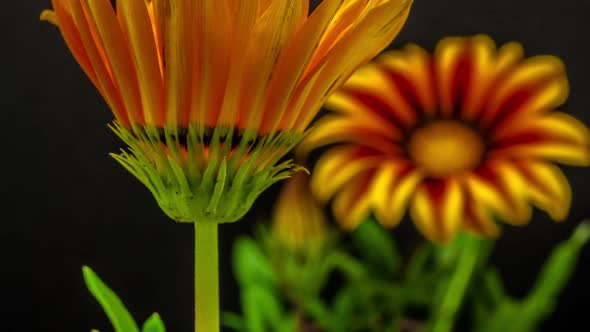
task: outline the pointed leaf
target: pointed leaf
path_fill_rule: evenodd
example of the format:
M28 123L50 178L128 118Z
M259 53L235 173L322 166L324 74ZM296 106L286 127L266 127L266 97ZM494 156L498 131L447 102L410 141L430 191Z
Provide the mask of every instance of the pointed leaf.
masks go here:
M255 332L278 331L283 320L282 315L282 310L281 305L276 297L269 289L256 284L244 286L242 292L242 308L244 312L246 330L249 332Z
M165 326L158 313L154 313L145 321L142 328L142 332L166 332Z
M102 307L114 327L116 332L139 332L139 328L117 295L88 267L84 265L83 270L83 274L86 285L89 290Z

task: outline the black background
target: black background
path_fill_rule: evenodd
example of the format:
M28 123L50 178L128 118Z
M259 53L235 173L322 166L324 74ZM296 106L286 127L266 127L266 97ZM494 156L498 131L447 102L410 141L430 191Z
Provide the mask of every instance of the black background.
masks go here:
M41 10L50 6L48 1L21 0L3 2L1 105L2 122L2 214L0 227L1 271L1 331L88 331L92 328L111 330L105 315L86 290L81 277L81 266L88 263L121 296L137 319L143 321L153 310L161 313L170 331L188 331L192 330L193 234L191 225L178 225L167 219L157 206L148 191L107 155L118 149L119 143L106 126L112 117L103 101L73 59L55 28L37 20ZM541 1L537 0L416 0L409 20L392 47L414 42L431 49L441 37L452 35L490 34L499 44L516 39L523 43L528 55L555 54L566 62L571 85L571 97L562 109L590 124L590 65L590 37L590 0ZM524 295L551 247L566 238L577 222L590 215L588 182L590 175L588 169L565 167L574 189L573 204L569 220L562 224L551 223L543 213L537 213L531 225L525 228L507 228L498 243L492 261L499 266L507 287L513 295ZM585 248L575 276L561 297L556 312L544 326L543 331L583 331L575 325L585 321L589 304L590 248ZM238 293L229 269L231 245L236 236L248 231L256 219L265 216L276 192L276 186L261 197L245 221L221 227L222 305L224 309L238 310Z

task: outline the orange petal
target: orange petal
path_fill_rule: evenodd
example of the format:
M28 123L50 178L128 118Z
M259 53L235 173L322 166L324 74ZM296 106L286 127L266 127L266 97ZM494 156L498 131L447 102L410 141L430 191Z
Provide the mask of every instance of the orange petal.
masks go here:
M357 67L367 61L375 55L393 39L401 29L409 13L411 1L401 0L390 0L375 7L363 17L363 19L346 33L331 50L317 67L310 74L310 79L317 75L314 85L301 109L295 110L299 115L296 121L295 130L301 131L308 126L321 106L332 92L347 80Z
M115 116L124 126L128 126L131 120L124 104L123 99L117 86L113 79L109 62L104 54L104 50L101 41L96 39L93 26L88 20L80 2L76 1L69 1L67 4L65 1L55 0L53 5L61 25L62 32L69 46L74 49L77 42L77 35L74 31L77 29L82 43L88 57L89 62L96 75L96 85L103 95L107 103ZM84 66L88 64L84 62L80 63ZM70 21L70 12L72 21Z
M252 36L251 35L257 19L258 1L231 0L228 7L232 10L232 40L231 51L227 84L220 114L218 125L234 126L238 121L238 117L240 106L241 87L246 64L243 52L247 48Z
M219 117L227 82L230 61L231 35L231 26L229 22L231 15L230 10L225 1L211 1L202 0L193 2L196 25L196 41L199 46L196 50L199 61L202 65L194 67L197 82L194 83L193 89L199 89L193 100L190 121L197 121L211 127L216 125Z
M265 97L275 68L280 56L288 41L293 38L302 6L299 1L273 1L269 6L265 13L260 17L253 31L253 37L245 54L247 58L246 71L244 77L242 100L243 117L245 121L245 128L260 129L264 116Z
M143 124L144 120L139 90L137 75L131 56L128 43L125 39L114 10L109 0L96 0L88 2L81 2L84 12L92 18L89 22L91 29L95 29L103 45L105 54L109 61L112 72L112 76L123 98L123 102L128 113L133 123L139 124Z
M333 17L340 6L343 0L327 0L321 2L304 24L298 31L294 37L289 41L281 55L270 83L268 97L269 99L265 107L265 118L262 127L263 132L267 131L271 132L280 127L285 129L292 127L291 123L295 120L292 112L285 112L291 109L287 106L295 94L299 84L303 77L304 72L309 65L309 61L313 54L321 38ZM309 1L301 1L305 4ZM300 89L299 94L304 93Z
M122 28L129 39L129 44L131 48L131 55L136 68L139 82L140 92L146 123L163 127L165 122L164 89L163 77L160 68L158 56L158 52L154 38L152 24L145 1L117 1L118 16L122 23Z
M330 23L328 28L322 36L321 40L315 50L313 56L307 69L307 73L313 69L323 60L326 55L349 30L362 19L362 16L366 14L367 10L371 8L369 0L358 0L354 1L350 0L339 1L340 5L337 12L336 11Z

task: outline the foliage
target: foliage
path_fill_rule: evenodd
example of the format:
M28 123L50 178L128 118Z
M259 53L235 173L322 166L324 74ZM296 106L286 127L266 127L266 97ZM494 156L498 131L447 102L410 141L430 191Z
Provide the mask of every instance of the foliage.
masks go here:
M427 243L416 249L409 259L404 259L393 238L373 220L367 220L351 236L352 247L348 247L342 242L330 241L318 251L298 250L283 246L269 232L262 232L257 238L243 237L235 245L233 266L241 291L242 314L225 313L222 320L225 326L240 332L284 331L289 332L318 331L334 332L341 331L405 331L446 332L456 330L458 316L469 316L469 331L482 332L506 331L515 332L535 331L539 325L552 311L557 297L573 273L580 250L590 236L590 224L582 223L568 240L556 247L546 262L527 298L517 299L505 294L499 272L487 262L493 246L493 241L464 233L449 245L443 246ZM342 282L329 282L334 278Z
M140 331L137 324L117 295L99 278L91 268L84 266L83 272L85 283L92 294L99 303L107 315L116 332L140 332ZM164 324L159 315L155 312L145 321L142 327L141 332L166 332ZM92 330L97 332L97 330Z

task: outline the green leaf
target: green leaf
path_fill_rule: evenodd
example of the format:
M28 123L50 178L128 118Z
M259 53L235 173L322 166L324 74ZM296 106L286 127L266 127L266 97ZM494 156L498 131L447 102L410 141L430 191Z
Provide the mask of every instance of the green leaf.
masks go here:
M165 326L158 313L153 313L144 323L142 328L142 332L166 332Z
M427 270L429 267L429 262L434 253L435 247L430 243L428 242L423 244L415 250L405 270L405 277L404 279L408 282L418 279L425 275L431 274Z
M268 288L255 284L252 284L242 287L242 308L244 312L244 317L246 329L249 332L279 331L283 321L281 305L278 300Z
M245 332L245 323L243 318L237 314L232 312L224 312L222 313L221 322L222 326L233 329L235 331Z
M249 238L244 237L237 240L233 250L233 268L236 278L241 285L260 284L269 285L271 286L276 285L276 277L272 268L268 260L256 242Z
M83 274L86 285L89 290L102 307L114 327L116 332L139 332L139 328L117 295L110 289L103 282L88 266L83 266Z
M391 235L372 218L365 221L351 234L354 245L359 251L363 258L370 264L372 272L376 272L386 279L392 277L396 271L399 271L401 264L401 255Z
M570 238L556 247L546 262L539 276L533 289L527 298L525 299L521 313L517 316L517 320L515 325L511 331L532 331L540 322L544 318L553 311L558 296L565 287L573 274L581 250L583 246L590 238L590 222L582 222L576 229Z
M500 276L497 270L493 268L488 268L479 279L475 283L474 289L470 297L473 302L472 309L474 316L474 322L475 326L483 325L487 323L497 310L509 300L509 298L505 293L503 284Z
M440 267L445 269L452 266L453 272L446 277L440 279L438 288L434 294L431 315L427 324L427 330L434 332L447 332L452 331L458 312L462 305L469 286L472 284L473 276L484 263L489 255L492 241L475 236L465 234L461 234L450 244L444 247L440 247L436 250Z
M582 247L590 239L590 223L584 221L574 232L570 239L557 246L547 260L535 284L528 297L522 301L516 301L504 295L498 280L488 280L486 287L494 300L493 307L485 308L490 311L478 318L476 332L494 332L498 331L515 332L525 332L534 331L542 320L553 311L558 296L566 285L573 273Z
M329 331L333 321L332 316L321 299L313 298L314 299L309 299L303 304L305 313L308 314L311 319L322 327Z

